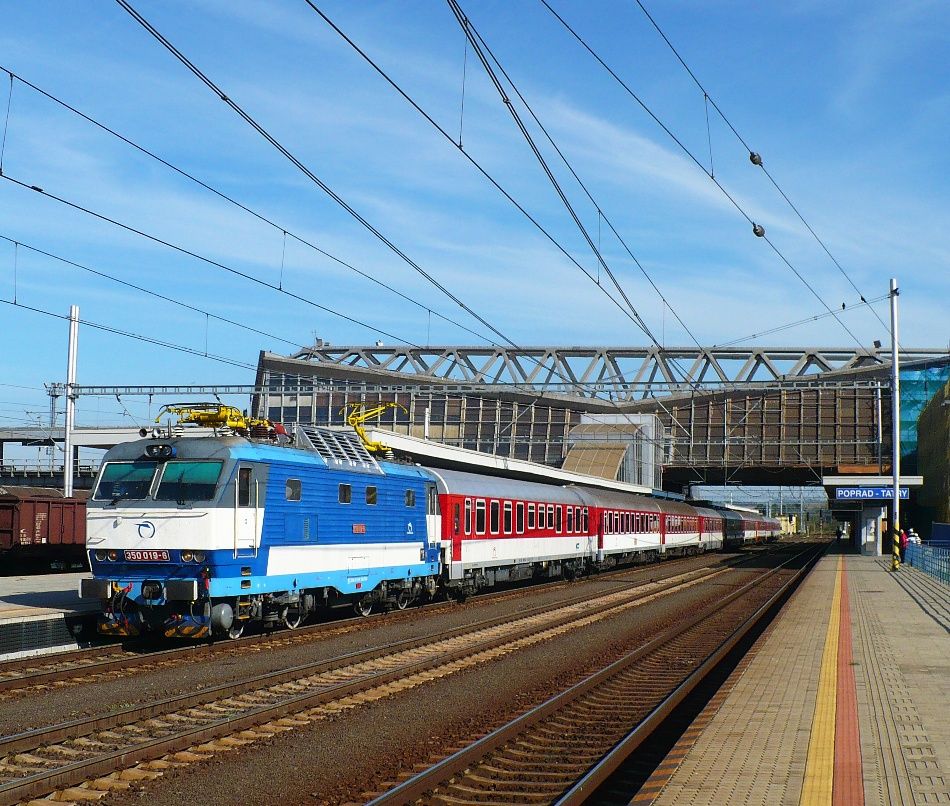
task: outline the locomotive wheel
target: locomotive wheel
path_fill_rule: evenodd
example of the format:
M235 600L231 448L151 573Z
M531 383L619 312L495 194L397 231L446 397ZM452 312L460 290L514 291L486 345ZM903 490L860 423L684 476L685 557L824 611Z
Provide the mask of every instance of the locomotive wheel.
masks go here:
M397 595L395 601L395 605L398 610L405 610L409 604L411 600L410 592L406 590L401 590Z
M245 626L245 621L241 620L235 619L228 630L227 634L230 639L239 639L243 633Z
M305 612L298 608L294 609L288 608L284 610L282 620L286 627L291 630L296 629L302 624L305 619Z
M354 612L361 617L368 617L372 612L374 602L367 596L365 596L354 603Z

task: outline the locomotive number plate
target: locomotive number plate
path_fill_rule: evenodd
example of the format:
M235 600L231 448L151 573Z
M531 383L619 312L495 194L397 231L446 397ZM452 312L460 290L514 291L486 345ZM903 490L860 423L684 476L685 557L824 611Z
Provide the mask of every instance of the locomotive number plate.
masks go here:
M167 550L124 550L124 557L126 561L169 561L169 554Z

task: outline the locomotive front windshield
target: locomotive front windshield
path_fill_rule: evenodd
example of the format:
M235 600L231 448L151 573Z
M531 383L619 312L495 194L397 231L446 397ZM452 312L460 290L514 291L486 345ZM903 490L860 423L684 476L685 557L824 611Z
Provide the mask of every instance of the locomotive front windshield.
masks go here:
M212 500L223 464L221 461L168 461L164 466L160 482L155 495L155 500L183 502Z
M114 502L123 499L144 499L148 496L158 463L154 461L135 461L133 462L115 462L107 463L104 468L93 498L97 500L110 500Z

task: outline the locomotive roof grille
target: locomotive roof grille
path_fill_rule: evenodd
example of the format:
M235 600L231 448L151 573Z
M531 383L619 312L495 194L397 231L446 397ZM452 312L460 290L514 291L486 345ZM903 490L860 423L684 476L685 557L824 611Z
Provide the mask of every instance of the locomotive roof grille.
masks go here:
M331 469L339 469L354 470L382 474L382 470L374 458L355 434L344 431L305 425L298 425L295 430L295 447L313 451L322 457Z

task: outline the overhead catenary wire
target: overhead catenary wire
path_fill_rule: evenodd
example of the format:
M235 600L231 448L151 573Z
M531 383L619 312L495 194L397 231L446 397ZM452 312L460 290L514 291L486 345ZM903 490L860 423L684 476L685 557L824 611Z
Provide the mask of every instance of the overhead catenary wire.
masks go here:
M716 186L747 222L755 228L756 222L721 182L711 172L702 162L618 74L556 10L549 4L548 0L539 0L570 34L603 68L622 88L673 141L682 151ZM807 289L855 342L859 347L863 347L860 340L825 301L812 284L788 259L773 241L762 233L762 238L777 256L793 273Z
M170 161L60 98L0 64L0 71L6 72L10 77L11 82L15 80L106 133L230 204L249 214L282 234L282 269L288 236L297 242L416 306L428 311L428 306L324 249L269 217L239 201L232 196L176 165ZM453 319L433 309L433 314L444 321L481 339L482 335ZM278 286L282 288L282 275Z
M491 59L522 103L545 137L596 210L598 217L598 237L597 250L601 252L600 235L600 221L604 221L662 302L671 312L676 320L696 345L702 349L702 345L663 293L611 221L598 200L593 195L534 110L479 32L472 26L473 31Z
M196 259L202 262L284 295L379 334L401 341L400 337L374 325L367 323L329 307L320 304L302 295L280 288L276 285L186 248L122 222L84 206L47 191L39 186L29 184L4 173L0 178L10 182L22 188L30 190L59 203L113 225L129 232ZM412 346L421 346L407 341Z
M730 120L711 96L668 37L645 6L642 0L634 0L641 10L699 89L703 92L705 100L710 104L750 155L755 153ZM862 303L866 302L865 296L850 276L802 214L765 166L762 158L752 163L759 167L813 237L858 295ZM872 307L871 311L881 324L890 332L889 326ZM708 110L707 112L707 130L708 128Z
M256 370L256 366L236 359L205 352L205 351L123 330L111 326L85 319L78 319L79 324L134 340L223 363L244 369ZM60 314L40 308L9 300L0 299L0 303L50 317L70 322L70 315Z
M288 160L401 259L502 340L516 349L521 349L517 344L479 314L415 262L381 232L337 194L296 157L221 89L125 0L117 0L118 4L170 53ZM452 136L448 135L450 141L454 143ZM540 398L541 392L535 392Z
M139 292L173 304L241 329L303 349L305 346L298 342L264 331L234 320L211 313L205 310L120 278L90 267L37 247L12 238L6 235L0 234L0 239L73 267L127 287Z

